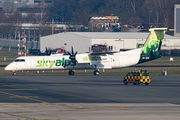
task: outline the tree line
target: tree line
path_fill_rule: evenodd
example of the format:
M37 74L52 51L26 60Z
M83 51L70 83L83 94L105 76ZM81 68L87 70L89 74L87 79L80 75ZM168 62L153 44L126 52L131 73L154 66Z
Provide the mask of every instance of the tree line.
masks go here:
M51 4L45 5L44 3L40 3L37 5L32 7L32 6L24 8L15 9L14 5L11 3L10 5L10 0L7 0L4 6L4 10L0 10L0 22L1 26L0 29L1 37L5 33L9 33L13 34L17 27L11 27L26 22L37 23L43 26L43 24L48 22L51 23L52 19L56 22L64 23L77 24L81 24L87 26L89 22L89 16L102 16L113 15L120 16L121 24L134 24L145 23L158 24L164 27L173 28L174 26L174 8L175 4L180 4L180 0L53 0ZM28 12L29 14L25 16L22 16L21 12ZM2 23L9 23L8 27Z
M162 24L167 27L172 28L174 27L174 5L176 4L180 4L180 0L53 0L53 3L49 10L52 16L52 17L56 18L57 21L64 21L81 23L85 25L89 24L88 23L88 17L91 16L104 16L113 14L114 15L120 16L122 25L123 24L146 23L155 23Z

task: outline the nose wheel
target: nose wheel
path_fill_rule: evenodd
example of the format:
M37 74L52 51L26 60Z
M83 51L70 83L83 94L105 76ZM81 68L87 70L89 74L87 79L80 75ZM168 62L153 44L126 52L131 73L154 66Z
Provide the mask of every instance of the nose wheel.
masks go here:
M12 72L12 75L15 76L16 74L16 72Z

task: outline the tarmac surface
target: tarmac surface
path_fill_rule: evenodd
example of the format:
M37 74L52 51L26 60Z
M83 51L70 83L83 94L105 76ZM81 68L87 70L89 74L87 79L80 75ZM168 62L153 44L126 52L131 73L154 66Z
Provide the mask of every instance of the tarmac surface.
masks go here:
M147 86L142 84L138 85L131 85L133 84L124 85L122 81L124 76L0 76L0 120L44 120L110 120L117 120L121 119L126 120L148 120L152 119L163 120L179 120L180 116L180 76L151 76L152 83Z

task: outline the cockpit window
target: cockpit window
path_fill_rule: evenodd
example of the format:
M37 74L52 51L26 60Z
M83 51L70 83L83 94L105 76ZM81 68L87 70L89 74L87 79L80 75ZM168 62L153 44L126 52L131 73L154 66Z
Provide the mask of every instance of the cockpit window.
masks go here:
M15 59L14 62L19 62L19 59Z
M25 60L23 59L18 60L21 62L25 62Z
M25 59L15 59L14 62L25 62Z

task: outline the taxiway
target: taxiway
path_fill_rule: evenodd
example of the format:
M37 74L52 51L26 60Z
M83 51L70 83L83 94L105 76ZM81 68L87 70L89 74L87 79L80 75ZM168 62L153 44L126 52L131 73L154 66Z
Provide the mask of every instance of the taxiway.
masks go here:
M12 120L21 119L44 119L83 120L96 120L94 119L103 120L119 120L120 118L128 120L142 120L147 119L170 120L168 119L178 120L180 117L180 83L179 76L151 76L152 82L149 86L143 85L124 85L122 81L124 76L0 76L0 120L8 119Z

